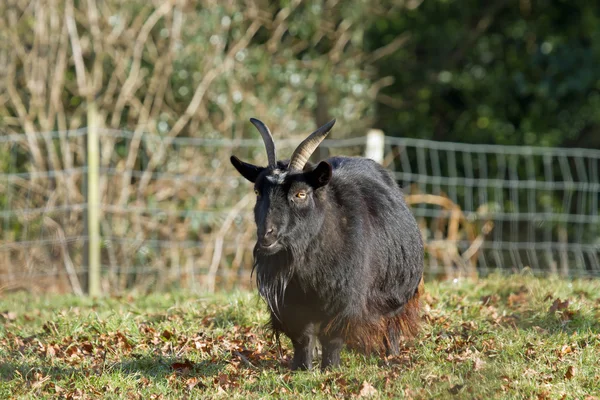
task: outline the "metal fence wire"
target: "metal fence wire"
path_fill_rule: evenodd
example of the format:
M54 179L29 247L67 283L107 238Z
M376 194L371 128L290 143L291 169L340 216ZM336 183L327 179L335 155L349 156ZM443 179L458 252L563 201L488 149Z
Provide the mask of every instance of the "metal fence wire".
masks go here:
M474 145L385 137L382 163L393 172L418 220L426 245L426 274L447 277L529 269L540 274L558 273L567 276L600 276L599 150ZM158 290L180 287L199 291L251 286L252 249L255 231L252 213L254 198L249 182L244 181L228 163L231 153L252 163L266 164L266 156L261 139L236 140L168 137L140 132L100 130L99 200L101 245L101 287L104 292L117 293L126 290ZM0 136L0 291L17 289L84 292L88 268L86 128L73 131ZM322 142L320 155L364 155L368 136ZM297 140L277 140L279 154L289 157ZM44 162L31 156L34 147Z

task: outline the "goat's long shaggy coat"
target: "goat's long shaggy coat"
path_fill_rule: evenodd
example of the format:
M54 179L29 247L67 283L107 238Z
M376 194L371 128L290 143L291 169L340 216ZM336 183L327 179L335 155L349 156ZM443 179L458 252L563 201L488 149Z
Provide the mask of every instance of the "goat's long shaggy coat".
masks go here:
M369 351L385 349L392 354L397 353L400 335L411 336L417 332L419 319L419 291L423 270L423 245L418 225L404 201L403 195L390 173L372 160L352 157L332 157L315 167L306 164L301 171L293 170L287 162L274 162L267 168L254 167L232 157L232 163L245 177L254 182L258 198L255 211L259 240L254 249L255 261L254 270L259 291L270 308L272 329L278 334L283 333L291 339L295 350L293 368L311 368L312 350L317 336L323 345L322 368L339 364L339 351L344 343Z
M334 168L330 183L315 192L315 206L323 211L323 218L307 231L297 232L282 251L273 255L262 255L258 246L255 250L255 270L259 290L272 312L272 326L276 332L287 333L289 325L303 325L306 319L320 323L322 329L342 332L346 341L370 349L378 349L389 333L396 341L400 333L413 335L418 329L418 287L423 273L423 246L419 229L403 198L403 194L389 173L372 160L359 158L337 157L326 160Z

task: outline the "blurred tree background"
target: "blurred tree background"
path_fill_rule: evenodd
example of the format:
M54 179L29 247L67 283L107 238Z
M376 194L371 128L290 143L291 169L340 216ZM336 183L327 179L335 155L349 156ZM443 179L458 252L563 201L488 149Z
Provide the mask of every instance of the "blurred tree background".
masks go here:
M494 0L487 2L472 0L365 0L197 1L53 1L7 0L0 5L0 124L3 133L60 130L85 126L85 107L90 98L98 101L105 126L118 129L140 129L172 136L228 137L257 136L246 122L249 116L258 116L271 124L276 136L301 135L334 116L342 122L333 135L355 137L374 125L390 135L462 142L600 148L600 135L596 133L600 122L600 44L599 3L582 0Z
M331 138L363 137L370 128L381 128L386 135L468 143L600 148L600 3L581 0L276 0L197 0L5 0L0 2L0 137L16 133L19 139L0 140L0 170L9 172L0 181L1 239L7 243L24 242L42 248L43 234L62 235L81 247L60 252L73 255L74 266L86 264L80 239L85 231L86 177L86 143L83 135L66 136L65 131L87 127L91 103L96 105L101 137L99 192L107 219L100 228L108 244L103 250L102 263L115 273L111 287L130 285L117 282L121 265L146 266L147 270L178 271L182 264L213 270L249 265L247 245L223 250L217 243L249 243L254 233L246 190L226 162L235 146L227 139L257 139L261 136L247 120L254 116L266 122L274 133L281 159L290 156L290 145L333 117L339 120ZM582 176L596 176L600 161L592 156L584 167L580 160L522 156L527 165L513 157L508 161L534 185L545 180L561 183L559 189L529 190L494 186L487 178L506 176L504 159L487 158L490 174L484 177L477 193L507 212L533 211L542 222L497 220L494 231L498 240L524 241L518 234L528 228L529 242L536 241L538 225L548 227L545 243L599 242L597 194ZM0 256L0 277L23 271L22 265L46 265L59 259L56 249L31 250L25 246ZM473 184L464 184L449 195L458 207L472 214ZM264 148L246 144L235 148L236 155L260 165L266 162ZM420 171L418 153L396 149L387 154L406 162L409 170ZM167 247L143 248L150 237L160 243L194 242L192 247L167 254ZM445 196L445 171L438 172L442 184L427 184L420 192ZM460 162L457 169L476 180L482 171L468 161ZM194 146L171 145L174 138L198 138ZM345 154L361 154L363 145L343 149ZM577 170L576 176L562 179L569 167ZM218 148L208 143L214 139L229 143ZM580 181L577 192L566 180ZM566 224L572 213L580 222ZM56 210L50 218L44 209ZM57 130L55 135L37 134ZM323 147L317 157L327 155ZM27 208L31 216L20 215Z
M387 134L456 142L600 148L600 67L600 3L581 0L493 0L489 1L427 0L412 8L405 8L375 19L368 31L367 40L369 51L402 39L401 47L375 62L379 75L392 75L396 81L378 95L376 125L385 130Z

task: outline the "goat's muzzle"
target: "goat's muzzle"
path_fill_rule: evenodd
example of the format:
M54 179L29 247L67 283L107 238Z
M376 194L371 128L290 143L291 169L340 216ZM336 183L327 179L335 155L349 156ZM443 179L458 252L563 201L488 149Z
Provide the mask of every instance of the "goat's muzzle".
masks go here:
M278 232L276 228L272 227L268 227L265 232L263 236L259 238L258 242L259 246L263 252L273 253L277 251L279 247L279 241Z

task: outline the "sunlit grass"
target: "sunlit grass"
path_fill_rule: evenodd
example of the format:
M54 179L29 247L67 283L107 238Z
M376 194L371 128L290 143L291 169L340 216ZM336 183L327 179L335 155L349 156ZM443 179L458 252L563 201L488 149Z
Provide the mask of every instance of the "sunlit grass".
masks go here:
M41 398L69 397L116 398L313 398L350 397L369 394L385 398L581 398L600 393L600 281L541 279L528 276L497 276L475 282L430 283L425 286L423 331L414 342L404 344L400 356L388 359L344 351L342 368L323 373L318 370L296 373L289 372L290 343L284 338L280 350L263 326L267 317L264 306L253 293L244 292L209 296L181 293L154 294L147 296L93 299L70 296L33 297L22 293L0 297L0 397Z

